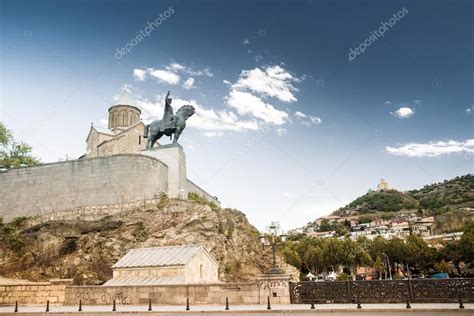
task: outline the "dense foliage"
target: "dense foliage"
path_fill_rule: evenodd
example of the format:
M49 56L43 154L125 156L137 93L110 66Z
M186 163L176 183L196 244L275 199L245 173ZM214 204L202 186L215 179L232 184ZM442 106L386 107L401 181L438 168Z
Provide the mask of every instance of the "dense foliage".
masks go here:
M0 124L0 168L7 168L25 166L30 166L38 164L39 160L32 155L32 148L28 144L21 142L16 141L13 137L11 133L1 121Z
M349 204L349 207L359 207L359 213L363 214L372 211L379 211L383 212L388 211L397 211L403 209L412 209L417 207L418 205L417 201L410 196L401 192L394 190L389 190L387 191L376 191L370 192L363 196L358 198Z
M437 209L449 206L455 204L462 204L470 201L474 201L474 175L469 174L464 176L455 178L451 180L424 186L421 190L414 190L409 192L414 198L418 200L421 207L428 209Z
M459 268L459 263L472 264L474 260L474 221L469 221L464 224L464 233L460 240L446 243L443 248L438 251L433 247L429 246L422 238L415 235L408 236L405 241L397 238L386 240L378 235L373 241L361 236L358 240L329 238L325 239L308 237L303 235L293 236L287 241L282 249L282 253L287 263L291 264L299 269L303 278L310 272L315 275L332 271L338 271L340 266L345 267L344 271L354 278L357 267L370 267L384 276L388 274L386 257L390 262L392 274L397 277L403 277L402 273L408 274L406 269L408 265L411 274L422 274L427 275L437 272L446 272L456 275L463 274Z

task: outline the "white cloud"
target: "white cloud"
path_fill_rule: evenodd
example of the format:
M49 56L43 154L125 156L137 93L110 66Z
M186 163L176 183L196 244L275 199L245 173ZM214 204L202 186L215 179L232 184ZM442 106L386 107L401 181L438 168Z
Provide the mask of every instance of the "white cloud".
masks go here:
M128 84L124 84L122 87L123 92L124 91L127 91L128 93L132 93L132 87L133 89L132 85ZM117 96L117 100L118 98L120 96Z
M275 66L268 66L263 69L257 68L250 70L243 70L240 75L238 80L232 87L238 90L249 90L260 94L264 96L275 97L281 101L290 103L290 102L298 101L292 92L299 91L291 84L294 82L299 82L301 79L296 78L286 70L277 65Z
M211 71L209 67L206 67L202 69L196 70L193 69L184 65L176 63L171 63L167 68L173 70L177 72L181 72L192 76L204 76L213 77L214 75Z
M302 112L298 111L297 110L294 114L294 115L297 119L297 120L301 125L308 126L317 125L321 123L322 123L322 121L319 117L310 115L310 116Z
M194 84L195 79L191 77L189 78L184 82L183 87L183 88L188 89L188 90L192 88Z
M310 119L312 123L317 125L322 123L322 120L318 117L314 116L310 116Z
M232 89L229 94L227 98L227 102L229 106L237 110L238 114L243 115L250 115L260 119L267 123L271 123L277 125L282 125L287 121L288 115L286 112L275 109L271 104L266 103L260 98L250 93L246 92L239 91L235 89Z
M308 117L307 116L307 115L299 111L296 111L294 115L297 117L304 118Z
M424 143L410 143L396 148L387 146L385 147L386 151L390 154L399 156L416 157L435 157L448 154L457 153L474 153L474 139L467 139L467 140L458 142L453 140L445 141L435 141L423 144Z
M281 136L286 135L287 133L287 129L283 128L280 128L276 129L278 135Z
M384 104L386 105L390 105L393 104L389 101L385 101Z
M108 120L106 119L100 119L100 121L99 121L102 126L108 126Z
M397 110L398 111L392 112L391 113L391 114L399 118L408 118L414 115L415 112L414 109L413 109L409 107L402 107Z
M147 71L142 69L134 69L133 74L135 80L140 81L144 81L146 77Z
M148 72L151 76L156 78L160 81L173 85L174 85L178 84L180 80L180 76L170 70L163 70L150 68L149 67Z
M466 111L467 114L471 114L472 110L471 108L467 108Z
M231 85L231 82L227 80L223 80L223 83L227 85Z
M148 69L134 69L133 74L134 78L138 81L144 81L148 77L153 77L157 79L161 82L173 85L179 84L181 78L180 75L198 76L202 76L213 77L214 75L208 66L202 69L195 70L185 65L174 62L172 62L168 65L164 66L164 69L146 68ZM189 78L185 83L184 88L188 89L187 86L189 86ZM194 79L191 80L194 82Z
M219 137L224 135L224 133L220 131L212 131L210 132L204 132L204 135L210 138L215 137Z
M299 82L302 80L293 76L291 73L280 66L268 66L261 68L255 68L251 70L243 70L240 74L238 80L234 83L224 80L223 82L230 86L229 94L226 98L227 105L236 110L239 115L243 116L248 115L268 123L276 125L283 125L289 121L289 115L286 111L278 109L273 105L265 100L269 97L275 98L283 102L291 103L297 101L296 97L294 96L293 92L298 91L293 85L294 82Z
M242 43L244 45L249 45L250 43L250 42L246 37Z
M177 63L170 63L168 67L166 68L171 69L172 69L176 71L180 70L184 70L185 68L186 67L182 65Z

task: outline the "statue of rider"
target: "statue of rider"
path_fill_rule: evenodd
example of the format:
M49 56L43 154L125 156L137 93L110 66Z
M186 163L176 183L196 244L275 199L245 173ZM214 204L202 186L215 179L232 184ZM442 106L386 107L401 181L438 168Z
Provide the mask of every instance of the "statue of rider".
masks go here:
M170 91L169 90L165 98L165 105L163 117L161 121L160 131L164 133L167 129L171 129L175 127L176 121L176 117L174 114L172 106L171 107L172 99L168 96L170 95Z

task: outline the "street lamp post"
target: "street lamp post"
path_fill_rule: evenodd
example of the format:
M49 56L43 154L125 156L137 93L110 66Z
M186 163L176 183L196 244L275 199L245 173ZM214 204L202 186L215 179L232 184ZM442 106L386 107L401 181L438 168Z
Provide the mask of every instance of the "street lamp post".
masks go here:
M390 262L388 255L387 255L384 253L382 253L387 260L388 264L389 276L390 280L392 280L392 276Z
M277 245L281 243L286 241L286 235L280 233L280 226L278 222L271 222L271 225L267 227L268 235L260 235L260 240L262 244L262 247L271 246L273 260L272 264L272 268L267 272L270 274L281 274L283 273L278 267L276 263L276 249Z

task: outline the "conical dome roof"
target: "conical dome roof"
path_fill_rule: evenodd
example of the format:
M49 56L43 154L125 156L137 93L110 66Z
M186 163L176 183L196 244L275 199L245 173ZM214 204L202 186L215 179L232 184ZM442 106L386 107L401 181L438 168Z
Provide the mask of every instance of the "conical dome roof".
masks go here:
M135 100L130 93L126 90L123 91L123 92L116 102L115 105L125 105L136 106L136 102Z

